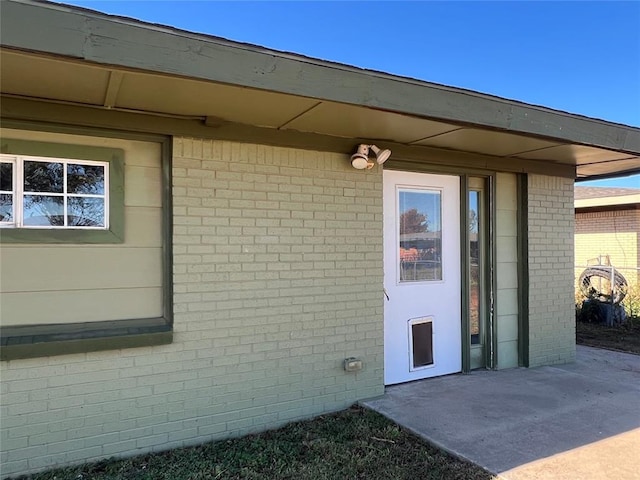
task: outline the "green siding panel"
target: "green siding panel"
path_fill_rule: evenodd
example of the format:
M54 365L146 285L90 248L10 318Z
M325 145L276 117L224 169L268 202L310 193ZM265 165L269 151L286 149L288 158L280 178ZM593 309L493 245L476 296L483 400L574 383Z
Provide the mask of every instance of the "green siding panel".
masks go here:
M517 179L516 174L498 173L496 177L496 241L497 245L495 270L496 274L497 300L496 313L497 349L498 368L509 368L518 366L518 306L519 302L518 293L518 269L517 260L518 224L517 216L518 212Z

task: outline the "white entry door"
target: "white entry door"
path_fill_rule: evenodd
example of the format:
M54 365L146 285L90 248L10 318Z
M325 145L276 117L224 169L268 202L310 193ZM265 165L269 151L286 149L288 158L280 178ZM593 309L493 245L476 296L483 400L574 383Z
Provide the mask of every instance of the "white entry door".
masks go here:
M462 371L461 326L460 221L460 181L458 176L428 174L394 171L383 171L384 222L384 283L386 295L384 313L384 350L385 384L394 384Z

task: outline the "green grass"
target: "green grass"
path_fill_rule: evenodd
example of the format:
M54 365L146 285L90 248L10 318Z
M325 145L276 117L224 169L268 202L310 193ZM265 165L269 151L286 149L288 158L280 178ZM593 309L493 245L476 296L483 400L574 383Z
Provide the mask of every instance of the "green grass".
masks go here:
M493 477L481 468L453 457L433 447L375 412L356 407L335 414L322 416L309 421L293 423L277 430L226 441L211 443L195 447L176 449L161 453L144 455L122 460L111 460L51 471L22 478L42 480L124 479L131 480L153 479L180 480L229 479L266 480L292 479L299 480L381 479L388 480L410 480L433 479L485 480Z

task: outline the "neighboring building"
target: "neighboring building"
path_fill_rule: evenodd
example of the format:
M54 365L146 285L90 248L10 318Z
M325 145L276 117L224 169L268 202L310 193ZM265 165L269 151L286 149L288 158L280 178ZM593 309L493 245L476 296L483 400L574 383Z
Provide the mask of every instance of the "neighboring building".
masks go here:
M574 179L621 173L639 168L640 130L482 94L361 69L57 4L4 0L1 7L0 255L0 292L2 331L0 452L4 475L36 471L58 465L165 449L254 432L331 411L383 393L385 385L480 368L495 369L571 362L575 356L573 288ZM360 143L394 151L383 167L355 170L350 158Z
M609 263L621 272L628 282L636 283L640 277L640 271L637 270L640 265L640 188L620 188L575 186L575 257L578 275L585 265L598 262Z

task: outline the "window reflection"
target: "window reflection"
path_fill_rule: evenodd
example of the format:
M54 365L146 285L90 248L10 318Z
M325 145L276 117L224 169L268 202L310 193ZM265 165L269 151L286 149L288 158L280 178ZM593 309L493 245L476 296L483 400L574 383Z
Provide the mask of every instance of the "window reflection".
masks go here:
M469 318L470 324L471 344L481 344L480 315L480 248L479 223L480 219L479 215L480 191L469 191L469 217L468 221L469 235L469 250L470 254L469 263Z
M108 164L104 162L82 162L56 158L11 156L0 153L0 226L4 228L40 227L45 228L55 227L60 228L108 228Z
M93 227L104 226L104 199L100 198L69 197L68 201L67 216L67 225L72 226L89 226Z
M0 163L0 191L13 191L13 163L6 163L2 162L4 163Z
M60 196L32 195L25 195L23 203L23 224L26 226L64 226L64 199Z
M64 171L63 164L61 163L34 161L24 161L24 192L31 192L63 193L64 183Z
M7 162L0 162L0 222L11 223L14 221L14 206L13 183L13 174L14 164Z
M0 194L0 222L13 222L13 210L14 212L13 203L13 195L9 194Z
M104 194L104 167L96 165L67 164L67 192L70 194L93 194L100 195Z
M442 280L442 259L441 204L441 192L434 190L399 190L399 262L400 282L408 282L438 280Z

